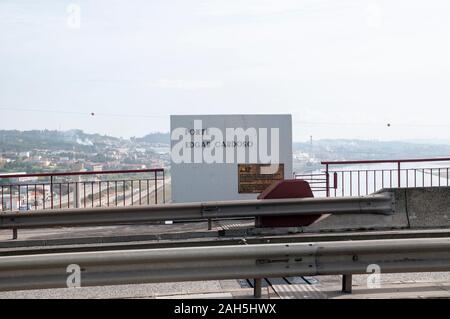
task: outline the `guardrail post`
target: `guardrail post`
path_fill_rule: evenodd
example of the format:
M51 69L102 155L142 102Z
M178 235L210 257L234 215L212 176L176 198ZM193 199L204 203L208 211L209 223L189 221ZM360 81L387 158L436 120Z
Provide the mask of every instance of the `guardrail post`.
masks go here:
M326 197L329 197L330 196L330 192L329 190L330 186L329 179L329 167L327 163L326 165L325 173L326 181Z
M352 274L344 274L342 277L342 292L351 294L352 292Z
M53 176L50 176L50 189L51 205L51 209L53 209L53 204L54 206L53 201Z
M401 163L399 160L397 164L398 168L397 166L398 176L398 186L400 189L401 185Z
M260 278L254 278L254 298L256 298L260 299L262 296L262 279Z
M12 230L13 232L12 239L15 240L18 238L18 230L17 228L13 228Z
M212 221L210 217L208 220L208 230L212 230Z
M262 222L260 217L259 216L255 216L255 228L258 228L262 227Z
M163 203L166 203L165 194L165 170L163 170L162 173L163 183L162 187L163 195Z
M80 178L78 177L75 183L74 188L74 206L75 208L79 208L81 206L80 203L81 203L80 198L80 186L79 184Z

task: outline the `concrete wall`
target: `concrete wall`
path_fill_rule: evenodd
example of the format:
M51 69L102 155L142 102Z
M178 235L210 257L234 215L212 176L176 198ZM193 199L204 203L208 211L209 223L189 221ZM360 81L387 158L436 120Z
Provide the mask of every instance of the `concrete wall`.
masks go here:
M172 202L181 202L210 201L224 200L255 199L258 194L238 193L238 163L264 163L258 156L258 160L254 162L247 158L243 161L233 160L228 163L207 163L203 161L199 163L175 163L172 157L171 168ZM194 121L201 120L206 133L211 128L217 128L225 134L227 128L241 128L245 130L251 128L259 129L265 127L270 135L272 129L278 129L280 139L276 142L279 148L279 158L277 163L284 163L284 179L292 178L292 122L291 115L281 114L259 115L171 115L171 132L178 128L185 128L190 129L194 128ZM216 151L226 155L226 148L219 147ZM179 143L179 139L170 141L172 148ZM269 151L273 148L271 138L268 142ZM202 141L208 141L211 139L205 136ZM263 136L258 133L258 142ZM211 145L216 145L216 141L212 140ZM255 143L255 147L260 147L259 143Z
M302 230L306 232L329 231L362 230L404 229L439 228L450 227L450 187L425 187L423 188L405 188L383 189L376 193L383 193L388 192L392 193L395 199L395 211L394 215L358 214L340 215L330 216Z
M421 188L401 189L396 192L404 192L405 200L405 210L409 219L410 228L431 228L450 227L450 187L429 187L425 188Z

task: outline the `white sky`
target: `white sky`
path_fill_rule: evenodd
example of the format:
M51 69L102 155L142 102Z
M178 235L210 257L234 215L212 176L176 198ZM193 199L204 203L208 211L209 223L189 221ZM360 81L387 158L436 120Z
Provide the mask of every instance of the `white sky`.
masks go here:
M220 1L176 0L114 0L69 1L57 0L0 0L0 129L77 129L126 137L169 130L169 114L252 113L292 113L294 140L307 140L311 134L315 138L412 139L450 138L450 0L369 0L224 0ZM81 10L80 29L68 27L68 4L77 4Z

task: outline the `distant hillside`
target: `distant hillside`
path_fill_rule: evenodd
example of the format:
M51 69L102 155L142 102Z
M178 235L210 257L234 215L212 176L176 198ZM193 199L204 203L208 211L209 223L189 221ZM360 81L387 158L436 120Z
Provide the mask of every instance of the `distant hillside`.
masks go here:
M79 130L62 131L40 130L25 131L11 130L0 130L0 153L9 152L22 152L34 149L45 149L53 151L61 151L68 150L89 153L102 152L105 148L138 147L152 148L152 144L170 144L170 133L151 133L144 136L128 139L124 139L98 134L89 134ZM370 140L324 139L311 142L293 142L293 151L301 151L309 154L316 159L323 160L368 159L403 158L434 157L450 156L450 144L438 144L422 141L417 142L407 141L382 141Z
M301 151L312 154L321 160L373 159L406 158L435 157L450 157L450 145L405 142L401 141L380 141L334 139L314 140L311 146L311 142L297 142L293 143L293 150Z
M167 131L167 133L162 133L156 132L158 133L151 133L140 138L135 138L136 141L140 142L153 143L170 144L170 135Z
M86 151L93 149L94 145L101 146L117 141L119 139L109 136L103 136L99 134L89 134L85 133L81 130L59 131L53 130L33 130L29 131L7 130L0 130L0 152L22 152L37 148L55 151L56 150L79 150Z
M0 153L9 152L22 152L29 151L33 149L39 149L53 151L60 151L64 150L90 152L95 152L100 151L107 146L139 146L151 144L170 144L170 137L169 133L151 133L143 137L127 139L122 139L105 135L85 133L81 130L58 131L54 130L32 130L28 131L8 130L0 130Z

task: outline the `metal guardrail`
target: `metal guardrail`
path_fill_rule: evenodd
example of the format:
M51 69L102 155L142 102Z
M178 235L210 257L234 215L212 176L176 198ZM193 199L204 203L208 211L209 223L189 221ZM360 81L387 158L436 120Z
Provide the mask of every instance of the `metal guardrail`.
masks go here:
M426 230L398 230L378 231L314 233L291 234L287 229L285 234L240 237L233 235L223 236L213 233L206 237L203 233L184 233L180 237L180 233L170 234L172 233L145 235L108 236L47 239L36 239L16 241L0 241L0 256L29 255L63 253L76 252L126 250L168 248L194 247L240 245L270 244L281 243L285 244L294 243L329 242L391 239L424 238L450 238L450 229L428 229Z
M0 214L0 229L10 229L67 226L81 226L129 224L171 220L185 220L189 219L198 220L225 218L235 218L265 216L278 216L324 214L393 214L393 197L389 194L379 194L364 197L320 198L286 199L254 200L244 200L213 202L155 205L127 207L71 209L40 211L29 213L16 212Z
M93 286L127 284L229 279L240 279L289 276L344 275L343 290L351 293L351 274L367 274L369 266L377 265L382 273L430 272L450 270L450 239L446 238L436 239L406 239L308 243L199 247L133 250L97 252L71 253L0 257L0 291L69 287L72 276L78 276L80 286ZM255 296L260 296L260 285L256 284Z

